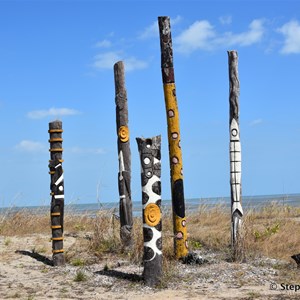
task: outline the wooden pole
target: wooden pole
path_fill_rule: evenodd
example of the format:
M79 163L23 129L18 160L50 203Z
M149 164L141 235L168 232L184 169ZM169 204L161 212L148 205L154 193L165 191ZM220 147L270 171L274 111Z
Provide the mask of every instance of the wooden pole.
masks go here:
M62 151L63 153L62 144L62 121L54 121L49 123L49 129L48 131L50 135L49 144L50 142L50 158L49 165L51 180L50 188L51 190L51 220L52 238L53 266L60 266L65 264L65 260L63 246L63 229L64 207L64 181L62 165Z
M143 225L144 247L144 268L143 277L146 285L151 286L156 286L161 282L162 270L162 242L161 233L162 229L161 212L161 136L158 136L146 139L142 138L136 138L140 155L141 167L142 198L143 210Z
M118 141L119 172L118 175L119 201L120 219L120 236L124 249L128 250L132 249L133 243L133 234L132 230L133 224L131 190L131 156L129 135L128 122L128 112L127 95L125 85L124 65L122 61L118 61L114 66L115 92L116 114L116 118Z
M160 37L161 57L162 80L163 80L164 91L167 119L170 164L171 184L171 191L173 215L174 241L174 247L176 258L184 258L188 253L187 233L185 211L184 189L183 180L182 157L180 142L180 137L179 116L177 104L173 60L172 40L171 36L170 19L169 17L158 17Z
M237 51L228 51L229 71L230 93L229 97L230 109L230 118L229 122L230 130L230 175L231 197L231 229L232 227L231 241L233 252L233 259L236 260L241 257L242 253L241 236L243 210L241 204L242 193L241 184L241 145L240 140L239 117L239 101L240 87L238 75L238 55Z

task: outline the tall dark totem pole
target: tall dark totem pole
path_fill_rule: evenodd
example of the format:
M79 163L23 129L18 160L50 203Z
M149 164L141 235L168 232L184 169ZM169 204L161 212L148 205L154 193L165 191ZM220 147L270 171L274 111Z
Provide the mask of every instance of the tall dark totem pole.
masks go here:
M65 261L63 245L63 230L64 208L64 180L62 164L63 161L62 156L63 149L62 148L62 141L63 143L62 134L63 130L61 121L54 121L49 123L49 128L50 140L49 138L50 147L49 151L50 151L49 171L51 178L50 188L51 192L51 216L52 242L53 262L54 266L60 266L65 264Z
M127 95L125 85L124 65L121 60L114 65L115 92L116 114L116 118L118 141L119 170L118 177L119 196L120 224L120 236L124 250L128 250L132 249L133 243L132 229L133 225L131 190L131 156L128 123L128 112Z
M180 141L179 114L177 103L175 81L174 73L173 56L171 32L170 21L170 17L158 17L160 37L161 57L161 65L166 109L168 129L169 155L170 161L171 189L173 216L174 240L174 247L176 258L183 258L188 254L187 231L186 225L185 206L183 179L182 156Z
M229 128L230 126L230 175L231 197L231 227L232 231L231 236L231 241L233 253L233 260L239 259L243 254L242 243L242 223L243 211L241 203L242 194L241 181L241 146L240 139L239 116L239 101L240 87L238 75L238 55L237 51L228 51L229 75L230 91L229 95L230 113Z

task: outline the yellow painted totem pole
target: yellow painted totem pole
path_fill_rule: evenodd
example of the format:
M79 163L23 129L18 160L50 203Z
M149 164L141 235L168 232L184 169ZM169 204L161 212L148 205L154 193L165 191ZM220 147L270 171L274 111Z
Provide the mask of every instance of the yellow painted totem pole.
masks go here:
M161 60L162 75L166 108L168 129L169 154L170 158L171 183L173 218L174 238L174 247L176 258L184 258L188 253L187 233L185 211L185 206L183 180L182 157L180 142L179 116L177 104L175 81L174 75L173 56L170 22L170 17L158 17L159 30L160 34Z

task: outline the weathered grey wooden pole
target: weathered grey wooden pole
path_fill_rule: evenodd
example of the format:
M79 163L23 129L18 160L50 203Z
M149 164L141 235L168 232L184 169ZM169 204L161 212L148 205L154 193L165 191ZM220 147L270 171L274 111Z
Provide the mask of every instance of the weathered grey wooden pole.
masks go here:
M182 161L182 155L180 143L180 137L179 116L176 95L176 91L174 73L172 43L170 21L170 17L158 17L160 37L161 57L161 67L167 117L168 131L169 153L171 180L171 191L173 215L174 241L174 247L176 258L184 258L188 253L187 232L186 223L185 208Z
M118 141L119 170L118 177L119 196L120 224L120 236L124 250L128 250L132 249L133 243L133 233L132 229L133 225L131 192L131 156L128 123L128 112L127 95L125 85L124 65L122 61L118 61L114 66L115 92L116 114L116 118Z
M161 282L162 270L162 240L161 233L162 229L161 212L161 136L156 136L156 137L144 139L145 138L136 138L140 155L141 167L142 198L143 210L143 225L144 247L144 268L143 277L146 285L151 286L156 286Z
M64 208L64 181L62 163L62 151L63 153L62 144L63 140L62 135L63 130L61 121L54 121L49 123L49 129L48 131L50 135L49 144L50 142L50 157L49 166L50 170L51 182L50 186L52 199L51 200L51 218L52 238L52 242L53 262L54 266L60 266L65 264L65 260L63 246L63 230Z
M240 140L239 117L239 101L240 87L238 73L238 55L237 51L228 51L229 73L230 91L229 95L230 111L230 118L229 122L230 130L230 175L231 197L231 217L232 227L231 241L233 252L233 259L235 260L241 257L243 251L241 242L242 234L242 224L243 210L241 204L242 193L241 182L241 145Z

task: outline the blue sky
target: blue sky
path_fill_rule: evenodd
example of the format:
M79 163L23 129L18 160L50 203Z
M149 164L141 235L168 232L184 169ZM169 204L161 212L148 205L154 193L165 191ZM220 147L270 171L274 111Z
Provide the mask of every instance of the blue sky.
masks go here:
M97 201L118 201L117 173L118 169L117 141L115 115L113 64L119 60L125 60L132 156L132 197L138 202L141 198L139 159L135 137L162 135L162 199L170 199L170 186L166 119L160 65L160 51L157 16L170 16L174 50L175 76L180 116L183 157L185 193L186 198L229 197L229 91L227 50L237 50L239 55L240 99L240 122L242 150L242 175L243 195L300 193L300 101L299 81L300 59L300 5L298 1L5 1L0 1L0 119L2 131L0 149L1 176L0 189L0 206L46 205L50 202L48 164L48 123L58 118L63 121L65 188L66 203L88 203Z

